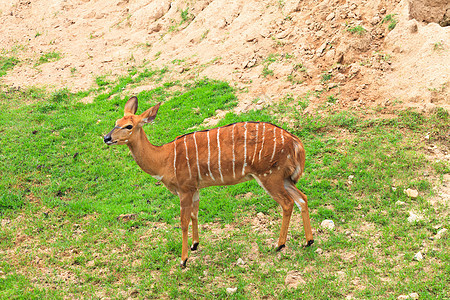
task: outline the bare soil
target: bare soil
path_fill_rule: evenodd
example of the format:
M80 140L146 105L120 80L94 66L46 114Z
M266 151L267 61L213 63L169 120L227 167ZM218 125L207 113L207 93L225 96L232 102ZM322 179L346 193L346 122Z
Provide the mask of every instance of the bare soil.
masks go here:
M335 108L364 109L368 107L399 108L411 107L428 112L439 106L449 109L450 49L450 27L442 27L436 23L424 23L411 19L409 1L364 0L244 1L207 0L200 1L166 0L104 0L94 1L78 0L60 1L42 0L36 1L15 0L0 2L0 43L3 55L15 55L22 62L0 79L5 87L24 88L32 86L86 90L95 85L95 77L103 75L116 76L126 73L131 66L168 67L171 72L170 80L183 80L207 77L230 81L243 91L238 95L240 102L239 110L278 101L287 95L299 98L309 91L321 91L321 97L313 99L309 111L317 109L317 104L331 95L337 98ZM51 52L60 53L60 59L36 65L42 55ZM386 18L391 14L397 23L393 30ZM351 33L358 26L365 28L362 32Z

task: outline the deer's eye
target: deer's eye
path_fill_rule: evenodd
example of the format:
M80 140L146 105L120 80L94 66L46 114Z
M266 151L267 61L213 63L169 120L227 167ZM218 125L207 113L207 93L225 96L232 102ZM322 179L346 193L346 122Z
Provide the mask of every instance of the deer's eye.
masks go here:
M132 125L128 125L128 126L122 128L130 130L134 127Z

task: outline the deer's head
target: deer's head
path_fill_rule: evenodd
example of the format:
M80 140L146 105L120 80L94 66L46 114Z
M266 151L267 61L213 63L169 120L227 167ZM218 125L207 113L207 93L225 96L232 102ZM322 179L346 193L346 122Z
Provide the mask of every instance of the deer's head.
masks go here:
M108 145L120 145L127 144L135 138L137 131L138 133L144 124L152 122L155 118L159 109L160 103L157 104L151 108L139 115L135 115L138 107L138 98L134 96L129 99L125 105L124 110L124 117L116 121L115 126L104 138L104 142Z

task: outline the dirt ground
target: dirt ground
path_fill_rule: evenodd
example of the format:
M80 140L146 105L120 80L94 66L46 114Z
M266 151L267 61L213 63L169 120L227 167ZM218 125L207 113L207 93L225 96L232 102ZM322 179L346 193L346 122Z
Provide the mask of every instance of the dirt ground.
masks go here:
M437 106L449 109L450 51L450 26L442 27L436 23L419 22L410 18L409 1L363 0L243 1L209 0L190 1L146 0L67 0L63 1L43 0L35 1L15 0L0 2L0 43L3 55L15 55L21 62L0 79L5 86L20 88L35 86L58 88L66 87L73 91L90 89L97 76L106 75L113 76L123 74L132 66L169 67L172 80L208 77L229 81L246 92L239 93L240 109L277 101L286 96L300 97L309 91L321 91L322 100L331 95L337 98L336 108L348 108L363 109L367 107L399 108L410 107L429 112ZM37 65L40 56L52 52L60 53L60 59ZM311 101L309 110L316 110L318 103ZM389 15L396 24L394 29L390 28Z

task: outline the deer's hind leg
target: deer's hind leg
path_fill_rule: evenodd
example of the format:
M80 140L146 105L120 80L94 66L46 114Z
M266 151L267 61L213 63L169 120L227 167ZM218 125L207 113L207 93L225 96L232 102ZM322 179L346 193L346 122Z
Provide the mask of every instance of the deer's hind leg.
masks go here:
M277 252L284 248L286 243L289 225L293 209L294 203L293 199L284 187L282 180L274 180L274 178L268 179L255 176L254 177L262 188L264 188L267 193L282 207L282 223L278 243Z
M295 203L299 208L301 212L303 223L305 235L307 242L307 246L311 246L314 242L310 221L309 212L307 202L307 196L300 191L290 179L284 179L284 186L286 190L290 195L293 199Z
M199 243L198 222L199 201L199 193L197 190L195 194L194 192L193 201L193 210L191 214L192 228L192 242L191 251L193 251L197 250Z

